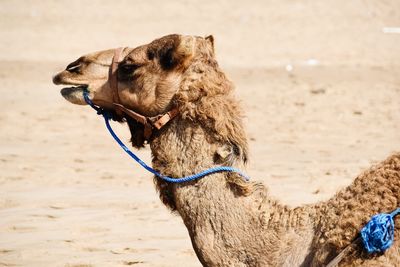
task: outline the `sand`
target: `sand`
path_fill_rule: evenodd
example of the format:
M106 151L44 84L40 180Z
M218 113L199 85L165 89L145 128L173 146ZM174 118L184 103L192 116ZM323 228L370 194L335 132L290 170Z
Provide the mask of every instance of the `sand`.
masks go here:
M247 4L230 1L117 1L88 1L85 6L76 1L1 1L0 6L0 170L0 266L200 266L191 246L188 234L180 218L168 212L158 199L150 175L128 158L107 133L102 120L88 107L70 105L59 95L59 87L52 84L51 77L81 55L92 51L121 46L137 46L169 33L180 33L201 35L214 34L217 56L221 66L236 85L236 92L246 111L246 125L249 137L251 156L247 171L253 180L263 181L277 199L292 206L328 199L339 189L349 184L362 170L400 149L400 34L383 32L383 27L400 27L400 4L396 0L381 2L340 0L329 3L322 1L257 1ZM128 139L127 126L114 124L123 141ZM146 148L138 153L146 162L150 162L150 151Z

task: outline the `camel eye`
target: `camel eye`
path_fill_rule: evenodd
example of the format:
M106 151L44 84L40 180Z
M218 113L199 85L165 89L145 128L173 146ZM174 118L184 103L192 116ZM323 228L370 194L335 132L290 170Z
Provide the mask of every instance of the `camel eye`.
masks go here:
M119 65L118 70L118 77L123 80L125 79L132 78L134 74L134 72L141 66L136 64L132 64L122 63L124 64Z
M121 66L121 70L125 73L131 73L133 72L140 67L139 65L135 64L125 64Z
M148 50L147 53L147 57L149 60L153 60L155 56L155 55L154 51L150 50Z

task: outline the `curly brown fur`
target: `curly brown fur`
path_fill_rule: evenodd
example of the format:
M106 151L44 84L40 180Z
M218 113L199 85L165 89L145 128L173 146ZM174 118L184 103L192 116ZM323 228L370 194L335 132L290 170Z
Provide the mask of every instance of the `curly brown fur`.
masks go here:
M125 118L129 128L131 136L130 140L132 144L132 146L139 149L144 147L145 143L144 130L144 125L140 123L128 116L125 117L127 118Z
M372 167L357 177L352 185L337 193L333 198L326 202L318 205L321 215L319 230L321 234L316 245L320 247L315 256L315 262L314 266L319 266L326 263L333 257L353 241L357 237L360 230L369 220L372 215L383 212L390 212L400 206L400 153L391 156L380 164ZM400 253L399 244L400 234L398 230L400 227L400 218L396 218L396 225L395 242L392 249L383 255L367 255L361 247L350 257L346 258L343 262L343 266L361 266L367 259L386 264L391 267L389 259L385 262L385 258L393 258L400 266Z
M196 48L196 56L193 60L190 66L186 68L178 91L172 100L173 105L179 108L181 117L179 122L186 123L195 122L203 128L207 133L207 138L210 142L217 143L221 147L228 150L225 155L221 157L217 151L214 155L214 162L226 166L231 166L235 164L246 164L248 156L248 145L242 122L242 111L239 104L232 95L233 85L226 77L224 73L219 69L218 64L214 58L214 50L208 49L206 42L200 42ZM173 186L155 177L155 182L160 195L161 201L173 210L175 206L171 191ZM244 183L242 176L234 175L228 175L228 182L235 186L237 191L246 194L252 193L253 183ZM161 54L165 53L165 49L161 47L162 52L155 51L155 45L150 45L151 54ZM167 43L168 48L172 47L171 43L163 41L162 43ZM173 39L175 42L175 35Z

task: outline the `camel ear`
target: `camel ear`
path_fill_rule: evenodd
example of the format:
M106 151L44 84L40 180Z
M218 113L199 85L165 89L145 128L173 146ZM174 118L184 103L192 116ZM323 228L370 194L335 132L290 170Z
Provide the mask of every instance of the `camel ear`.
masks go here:
M233 153L231 147L227 146L228 145L224 145L219 147L218 147L216 151L216 156L217 154L219 158L223 160L225 160L230 155Z
M232 166L237 159L242 158L246 163L247 159L247 155L244 155L244 154L241 150L238 145L232 143L232 144L227 145L229 144L220 145L216 150L214 156L214 162L218 164L224 164L230 166Z
M185 61L193 56L195 47L195 38L191 36L177 36L170 42L165 44L167 45L161 49L160 58L160 62L162 66L166 69L171 69L179 65L183 65Z
M209 35L205 37L205 39L208 43L214 53L214 39L213 35Z
M175 60L180 63L182 63L193 56L195 51L195 37L189 36L181 36L179 45L178 45L174 54Z

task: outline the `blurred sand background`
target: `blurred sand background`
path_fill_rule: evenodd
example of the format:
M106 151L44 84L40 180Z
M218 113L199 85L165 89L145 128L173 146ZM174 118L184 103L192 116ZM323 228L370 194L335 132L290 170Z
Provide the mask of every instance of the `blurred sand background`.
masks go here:
M156 195L151 177L128 158L107 133L102 120L88 107L74 106L66 102L59 93L60 88L52 84L51 77L81 55L98 50L122 46L134 47L170 33L214 35L219 63L234 83L247 114L246 122L251 150L251 158L247 172L256 180L260 180L269 186L271 194L285 203L294 205L328 199L340 188L349 184L364 169L400 148L400 33L387 33L386 27L400 27L400 0L313 1L309 0L229 1L76 1L16 1L1 0L0 6L0 266L200 266L192 250L189 238L180 218L167 212ZM117 132L127 141L128 132L125 126L116 125ZM149 149L137 153L150 163Z

